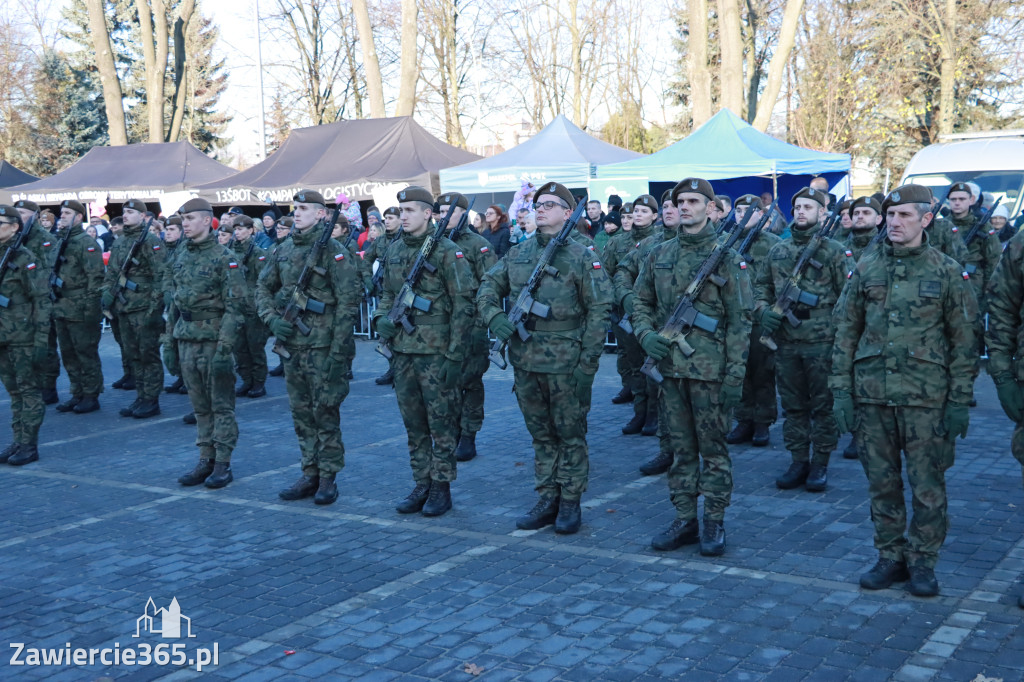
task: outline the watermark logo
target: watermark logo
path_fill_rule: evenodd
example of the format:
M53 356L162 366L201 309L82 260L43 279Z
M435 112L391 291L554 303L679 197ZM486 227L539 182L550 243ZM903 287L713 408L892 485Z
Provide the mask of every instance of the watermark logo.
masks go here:
M138 638L141 632L147 632L151 634L158 634L167 639L182 638L182 620L186 625L186 638L193 638L197 637L191 631L191 619L181 613L180 606L175 596L167 608L157 609L152 598L148 598L143 615L136 620L136 631L133 637Z

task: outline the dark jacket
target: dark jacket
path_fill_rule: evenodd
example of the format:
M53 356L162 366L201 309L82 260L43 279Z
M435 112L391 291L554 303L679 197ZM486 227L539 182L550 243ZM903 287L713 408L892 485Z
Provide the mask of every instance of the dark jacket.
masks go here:
M496 257L501 260L511 247L511 231L509 223L505 222L500 225L497 230L492 231L488 228L484 229L482 236L490 242L492 250Z

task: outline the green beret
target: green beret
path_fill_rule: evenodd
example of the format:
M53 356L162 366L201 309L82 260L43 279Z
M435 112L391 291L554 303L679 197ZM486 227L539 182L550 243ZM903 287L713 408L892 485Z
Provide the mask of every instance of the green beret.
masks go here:
M62 209L67 208L73 211L78 213L84 217L88 214L83 204L78 201L74 200L65 200L60 205Z
M621 206L620 214L624 215L627 214L632 214L633 210L633 202L626 202Z
M0 216L15 219L18 225L21 226L22 222L20 214L14 206L6 205L0 205Z
M964 192L973 197L974 193L968 182L959 182L952 185L947 193L947 197L954 192Z
M673 201L672 190L671 188L662 193L661 199L662 205L667 201Z
M908 184L895 188L885 199L882 204L882 209L886 211L888 207L910 203L916 203L931 204L933 200L933 196L931 191L927 186L916 184Z
M397 198L400 203L411 202L418 202L426 204L432 208L434 203L433 195L426 189L419 186L410 186L396 193Z
M400 211L398 207L389 207L383 212L383 216L392 215L396 217L400 217Z
M563 200L568 206L570 210L575 210L577 202L569 190L564 185L554 182L549 182L536 189L535 202L539 202L539 197L543 195L548 195L555 196Z
M870 196L863 196L856 199L851 203L850 208L851 215L858 208L868 208L876 212L877 214L881 215L882 211L882 207L877 200Z
M850 210L848 211L852 211L853 200L849 199L842 201L839 210L840 212Z
M326 206L326 202L322 194L319 192L311 190L301 190L292 197L293 202L301 203L318 204Z
M638 197L634 200L633 205L634 209L638 206L644 206L652 210L653 212L658 213L660 206L652 195L646 194Z
M181 215L176 213L168 217L166 223L168 225L175 225L180 227L183 223Z
M795 206L796 199L804 198L812 200L818 203L823 207L827 208L830 198L828 193L826 192L809 187L805 187L798 192L792 197L791 205Z
M131 209L135 210L139 212L145 213L148 209L145 203L140 200L136 199L131 199L124 203L122 209Z
M440 195L437 201L440 206L452 206L453 204L457 207L468 211L469 204L468 199L462 194L455 192L451 192Z
M22 199L16 202L14 205L15 208L31 210L30 211L34 212L38 212L39 208L38 204L29 200Z
M744 194L735 200L734 205L736 206L745 205L743 206L753 205L757 208L761 208L761 200L759 196L752 194Z
M213 213L213 208L209 201L201 198L192 198L180 207L179 213L184 214L194 212L206 212Z
M232 226L235 228L241 227L247 229L253 229L254 223L253 219L248 216L243 215L234 219Z
M672 196L674 201L680 193L695 193L703 195L710 201L714 201L716 198L713 188L708 181L700 178L688 178L679 182L672 190Z
M348 218L344 215L339 213L338 218L335 224L345 229L349 229L350 225Z
M279 219L278 223L283 226L291 228L294 224L294 218L285 216Z

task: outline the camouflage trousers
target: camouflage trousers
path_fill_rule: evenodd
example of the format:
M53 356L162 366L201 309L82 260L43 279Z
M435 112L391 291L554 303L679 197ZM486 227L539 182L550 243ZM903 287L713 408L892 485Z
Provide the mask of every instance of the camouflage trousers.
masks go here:
M11 418L14 442L29 445L38 445L38 435L45 413L45 408L40 390L40 376L33 364L33 346L22 346L2 345L0 349L0 378L11 399Z
M55 320L51 318L48 339L48 348L45 366L42 374L41 385L42 389L55 388L59 377L61 368L61 359L58 353L58 337Z
M400 411L407 433L411 467L415 483L450 482L457 479L457 464L454 453L456 445L458 396L457 389L449 390L442 385L440 374L446 360L443 355L421 355L394 352L391 365L394 371L394 387Z
M577 395L575 383L571 374L552 374L536 373L514 368L514 390L528 430L531 435L535 456L535 489L541 497L561 497L567 500L578 500L587 488L589 476L589 456L586 438L589 401L582 402Z
M270 336L269 328L255 315L247 316L238 331L234 354L236 365L236 372L244 383L252 384L265 383L268 372L268 365L266 351L266 343Z
M122 339L122 353L128 355L129 365L136 384L138 398L142 400L157 400L163 387L164 371L160 354L160 336L164 325L161 313L138 312L118 313L120 332Z
M855 432L858 439L860 460L868 479L871 515L875 528L874 542L880 557L934 568L948 529L947 502L944 473L951 463L953 449L946 440L942 408L894 407L870 404L858 404ZM901 464L901 453L905 462L911 490L913 516L908 529Z
M177 345L182 375L197 422L197 435L196 444L199 448L201 457L229 463L238 438L238 428L235 416L234 376L228 364L216 368L212 363L218 341L200 341L178 340Z
M697 517L697 500L699 495L704 495L704 517L721 522L730 503L733 487L732 466L725 440L730 417L721 403L721 383L671 378L666 377L661 386L661 399L664 406L659 416L666 421L666 430L673 457L667 476L671 500L679 518L689 520Z
M460 402L458 411L459 419L459 433L476 433L480 431L484 418L484 392L483 375L488 371L490 363L488 356L488 342L486 330L474 328L471 342L460 381L460 392L456 399Z
M122 369L122 375L126 377L131 375L132 371L130 360L129 353L125 351L124 344L120 330L121 326L119 318L116 314L109 322L115 340L120 350Z
M779 343L776 359L776 371L779 397L786 416L783 427L784 445L791 453L794 462L805 462L809 460L812 447L814 463L827 465L831 452L836 448L839 434L832 411L833 398L828 383L832 360L832 344L821 344Z
M1016 424L1011 441L1011 451L1013 455L1020 463L1022 467L1022 483L1024 483L1024 424Z
M327 387L326 369L328 362L329 348L289 349L291 357L283 361L285 366L285 381L296 434L300 445L302 473L307 476L335 474L344 468L344 449L340 425L340 406L349 392L348 379L341 377L342 386Z
M103 390L103 380L101 362L98 350L102 332L100 320L76 321L59 318L55 321L60 350L60 355L70 380L71 394L76 397L97 397Z
M623 385L631 390L634 396L633 404L634 414L643 416L647 414L648 400L657 400L656 384L640 371L646 356L635 336L624 332L617 323L612 326L618 345L622 352L617 363L617 368L623 379Z
M776 364L775 353L759 342L762 333L760 325L754 325L751 332L749 350L742 392L742 399L735 411L736 421L760 424L773 424L777 419L776 378L775 379Z

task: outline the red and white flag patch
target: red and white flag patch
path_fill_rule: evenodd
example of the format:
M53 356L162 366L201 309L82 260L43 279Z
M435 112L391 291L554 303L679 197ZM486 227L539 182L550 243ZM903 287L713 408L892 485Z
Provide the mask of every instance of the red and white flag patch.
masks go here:
M963 271L962 274L963 279L965 280L969 280L970 278L969 273L965 271Z
M87 247L87 252L95 252L95 247L89 247L88 249Z
M258 259L258 261L263 261L265 260L265 256L259 256Z
M847 257L852 257L853 255L851 250L847 250L846 249L845 254Z
M49 247L51 244L51 242L47 241L45 242L43 242L42 245L44 247Z
M154 245L153 248L154 251L156 251L160 250L161 246L159 245Z
M343 260L345 257L343 253L339 253L334 256L334 260L337 262Z
M480 252L482 253L486 253L489 251L489 247L485 246L480 248Z
M27 270L32 270L36 268L36 264L34 262L29 264L26 267Z
M741 261L739 265L740 269L744 270L747 269L747 264L745 261Z
M847 275L847 279L851 279L852 278L853 270L849 271Z
M601 265L600 262L596 262L596 261L592 263L593 270L594 269L601 269Z
M455 254L456 258L460 259L465 257L462 251L456 251Z
M955 226L953 227L952 228L952 232L956 233L958 232L958 228Z
M238 267L238 266L237 262L229 262L228 265L229 269L234 269Z

